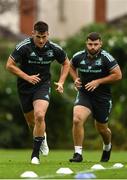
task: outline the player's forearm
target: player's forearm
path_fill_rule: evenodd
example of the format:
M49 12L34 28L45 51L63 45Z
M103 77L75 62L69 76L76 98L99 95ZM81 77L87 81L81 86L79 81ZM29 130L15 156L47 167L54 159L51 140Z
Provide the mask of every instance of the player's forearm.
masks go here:
M28 75L21 70L21 69L14 65L8 65L10 66L6 66L6 69L13 74L25 80L27 80L28 76Z
M61 68L61 72L60 77L58 82L62 84L64 84L65 81L69 72L70 64L69 60L67 60L63 65Z
M78 77L77 73L76 69L75 69L71 67L70 66L70 71L69 72L74 82Z
M101 84L112 83L117 81L121 79L122 79L122 73L119 66L116 67L110 71L110 75L107 76L102 78L98 79L99 84Z
M99 84L106 84L115 82L121 79L121 76L120 76L116 74L110 74L110 75L103 78L98 79Z

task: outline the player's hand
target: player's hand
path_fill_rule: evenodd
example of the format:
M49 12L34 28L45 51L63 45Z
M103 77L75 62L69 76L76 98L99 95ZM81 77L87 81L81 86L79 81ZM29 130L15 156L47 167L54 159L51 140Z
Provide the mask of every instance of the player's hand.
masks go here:
M75 82L74 80L75 90L78 90L81 86L82 88L82 84L80 78L76 78Z
M37 75L29 75L27 81L32 84L34 85L40 82L41 80L39 77L40 74L35 74Z
M54 83L56 86L56 91L60 93L63 93L63 89L64 91L63 87L63 83L55 82Z
M99 81L98 80L94 80L90 82L85 85L85 89L88 91L94 91L99 85Z

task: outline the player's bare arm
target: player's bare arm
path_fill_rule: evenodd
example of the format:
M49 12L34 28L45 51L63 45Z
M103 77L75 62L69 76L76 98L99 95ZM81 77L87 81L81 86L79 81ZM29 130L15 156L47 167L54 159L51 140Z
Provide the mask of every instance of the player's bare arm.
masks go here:
M9 71L17 76L18 76L23 79L27 81L32 84L34 84L38 83L41 79L39 78L39 74L33 75L29 75L23 72L20 68L16 66L16 64L13 59L9 57L6 65L6 69L9 70Z
M119 66L116 67L110 71L110 75L106 76L106 77L94 80L90 82L85 85L85 89L87 89L89 91L93 91L101 84L103 84L112 83L121 79L122 79L122 74Z
M54 82L54 83L57 87L56 86L56 91L60 92L58 93L63 93L64 88L63 87L65 80L69 72L70 64L69 59L67 58L62 65L61 70L61 72L60 77L58 82Z
M74 81L74 84L76 88L80 88L81 86L81 81L79 77L78 78L78 74L75 67L71 64L70 65L70 74L72 77Z

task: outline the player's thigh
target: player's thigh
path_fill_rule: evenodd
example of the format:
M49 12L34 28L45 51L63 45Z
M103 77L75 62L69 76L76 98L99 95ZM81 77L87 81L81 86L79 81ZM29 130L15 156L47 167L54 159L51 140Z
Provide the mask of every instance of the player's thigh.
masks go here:
M32 105L33 98L33 94L32 93L26 94L21 94L19 93L20 104L22 109L23 113L26 114L32 111L33 109L33 103Z
M73 121L76 122L80 121L84 123L87 119L91 113L91 110L87 107L80 105L75 105L73 109Z
M92 110L91 101L89 97L85 92L79 91L77 94L76 99L74 104L73 115L73 121L80 121L85 122L90 114L91 114Z
M109 116L111 112L112 106L112 102L109 98L109 100L105 100L101 101L102 100L98 101L100 100L96 101L94 101L93 106L93 116L95 120L96 118L96 121L102 123L102 124L106 124L108 122Z
M40 99L36 99L38 100L34 100L33 103L34 110L34 114L35 116L38 112L39 113L43 116L45 116L46 113L49 105L49 102L46 100Z
M34 93L33 97L33 101L41 99L39 100L45 100L49 102L50 100L50 96L51 92L49 84L46 84L42 85L39 87L38 88Z
M50 95L50 88L49 84L45 84L41 86L40 86L36 92L34 94L33 99L34 115L38 115L40 114L41 116L45 116L45 115L47 111L48 105L49 107Z

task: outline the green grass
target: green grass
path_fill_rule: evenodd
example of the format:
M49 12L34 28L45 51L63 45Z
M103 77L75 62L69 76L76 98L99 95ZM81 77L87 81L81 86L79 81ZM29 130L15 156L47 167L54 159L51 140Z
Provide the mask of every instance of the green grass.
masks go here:
M46 157L42 157L41 155L41 164L39 165L32 165L30 164L30 160L31 150L0 150L0 178L3 179L19 179L21 174L25 171L33 171L38 174L39 178L44 179L73 179L76 174L81 171L84 172L90 172L90 168L95 164L99 164L103 165L103 166L108 169L91 172L95 174L97 179L123 179L127 178L127 152L123 151L113 151L112 154L110 161L107 163L101 163L99 162L101 154L101 152L99 151L88 151L84 152L84 161L81 163L71 163L67 160L71 157L72 157L73 151L60 151L50 150L50 154ZM69 175L60 175L56 174L56 171L62 167L67 167L71 169L74 173L75 174ZM124 167L119 169L109 169L116 163L121 163L125 166Z

